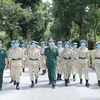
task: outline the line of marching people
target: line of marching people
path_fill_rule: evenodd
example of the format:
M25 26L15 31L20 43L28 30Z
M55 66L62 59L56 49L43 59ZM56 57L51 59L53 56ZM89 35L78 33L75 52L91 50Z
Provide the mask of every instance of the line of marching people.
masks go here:
M25 67L27 66L29 70L30 76L31 85L30 86L31 88L35 86L34 85L38 83L39 73L40 68L42 67L42 75L45 75L47 69L48 73L49 85L52 85L52 88L55 88L56 84L56 80L62 80L62 73L64 76L65 86L68 86L70 77L72 72L73 77L73 81L77 80L76 79L76 72L78 68L78 70L80 82L81 85L83 81L82 76L82 70L84 69L85 78L86 84L84 85L88 87L90 86L89 82L88 69L90 65L90 57L88 49L86 46L86 40L82 40L80 41L80 45L79 49L76 42L75 42L71 44L70 42L64 42L64 44L60 41L57 42L57 46L56 46L53 38L51 36L48 40L48 43L46 47L45 42L41 42L40 45L42 46L39 46L39 43L33 40L26 46L25 44L20 44L20 41L18 40L13 40L9 43L11 43L11 48L10 46L8 53L8 57L5 49L3 49L2 44L3 46L3 41L4 40L0 39L0 79L0 90L2 90L3 76L4 67L6 69L10 68L10 72L11 79L10 83L12 83L13 82L16 87L17 90L21 89L20 88L19 83L20 85L20 79L21 71L25 72ZM92 62L92 66L95 67L98 82L98 86L100 86L100 42L98 42L97 41L95 50L93 51ZM56 75L57 73L57 77L56 79Z

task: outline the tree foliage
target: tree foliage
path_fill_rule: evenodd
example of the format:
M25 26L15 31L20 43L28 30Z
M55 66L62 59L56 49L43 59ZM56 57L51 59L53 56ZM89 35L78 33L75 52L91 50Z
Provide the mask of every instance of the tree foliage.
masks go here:
M1 31L5 31L6 33L7 34L8 34L11 39L17 38L18 34L20 36L22 36L21 31L22 30L20 26L19 25L19 20L22 20L23 16L28 22L30 20L32 16L29 10L28 12L28 9L25 9L21 8L19 4L15 4L15 3L9 0L10 1L4 1L6 0L2 1L4 0L0 1L0 29Z
M69 37L65 39L71 39L73 35L74 34L74 36L77 35L79 39L77 40L84 39L88 40L88 35L91 31L92 30L94 34L95 34L94 30L95 30L98 25L98 24L100 20L99 18L100 14L99 15L98 11L100 7L100 1L98 0L53 0L54 4L53 2L53 13L55 20L54 19L54 24L51 28L51 30L53 33L58 35L62 34L62 36L64 36ZM72 33L71 29L72 30L75 30L71 28L73 28L73 23L75 23L77 25L78 29L78 35L77 33ZM70 31L65 31L68 29ZM59 32L57 31L55 30L59 30ZM95 35L93 36L96 37ZM55 26L57 27L54 27ZM67 28L64 28L65 27Z

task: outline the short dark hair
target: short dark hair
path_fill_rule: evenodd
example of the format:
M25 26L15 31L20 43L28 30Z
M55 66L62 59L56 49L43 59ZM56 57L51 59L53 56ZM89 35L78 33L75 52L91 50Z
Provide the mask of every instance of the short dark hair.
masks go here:
M48 42L51 37L54 41L54 36L53 38L52 36L48 38Z
M2 42L3 44L3 39L0 38L0 39Z

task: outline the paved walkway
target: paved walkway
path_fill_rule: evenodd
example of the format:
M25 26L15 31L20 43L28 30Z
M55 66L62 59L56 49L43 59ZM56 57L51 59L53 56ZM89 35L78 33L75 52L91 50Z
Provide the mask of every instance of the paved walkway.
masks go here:
M82 85L79 84L79 79L77 74L77 78L76 82L73 82L72 80L72 76L70 79L70 83L68 87L65 87L64 85L64 81L62 80L63 81L58 81L57 84L56 89L52 89L51 86L48 85L48 79L47 74L44 76L41 75L41 71L40 74L39 81L37 85L34 86L36 87L30 88L30 79L28 70L27 68L25 73L22 73L20 85L21 90L20 88L20 90L16 90L12 83L9 83L10 79L9 70L6 70L4 74L4 80L3 89L4 90L0 91L0 100L100 100L100 87L97 86L97 81L95 71L91 69L89 69L89 73L90 83L91 84L90 88L85 87L85 80L84 80Z

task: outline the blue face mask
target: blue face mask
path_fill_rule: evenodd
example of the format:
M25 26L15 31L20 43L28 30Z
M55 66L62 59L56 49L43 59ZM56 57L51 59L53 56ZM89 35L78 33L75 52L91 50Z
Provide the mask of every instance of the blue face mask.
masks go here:
M81 46L84 47L86 45L82 43Z
M49 46L54 46L54 42L49 42Z
M0 47L2 47L2 44L0 42Z
M98 45L95 47L100 49L100 45Z
M30 46L33 48L34 48L37 46L35 45Z
M75 46L74 44L73 48L77 48L76 44Z
M41 45L42 48L46 47L44 46L46 45Z
M17 48L19 47L19 44L14 44L14 47Z
M14 47L14 43L11 43L11 46Z
M65 45L65 48L69 48L69 46L67 45Z
M61 48L62 46L63 45L58 45L58 48Z
M22 46L23 49L26 47Z

